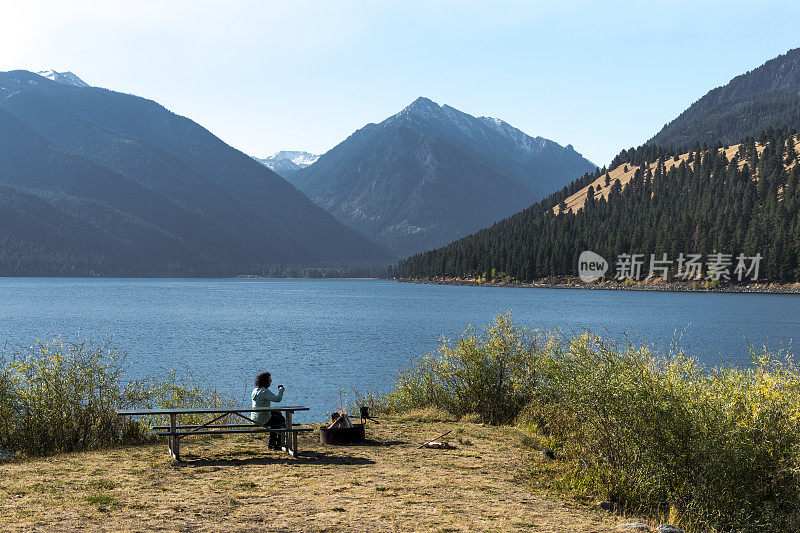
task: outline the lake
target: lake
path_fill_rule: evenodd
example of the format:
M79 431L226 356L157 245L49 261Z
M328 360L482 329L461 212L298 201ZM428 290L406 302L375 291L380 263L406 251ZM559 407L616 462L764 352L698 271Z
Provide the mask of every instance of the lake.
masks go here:
M285 403L310 405L306 420L316 420L339 405L341 391L376 389L386 392L397 372L413 358L434 350L440 337L456 338L468 323L482 327L500 312L511 311L517 324L538 328L589 329L620 339L624 332L665 352L678 337L681 346L707 364L746 364L749 360L748 345L787 348L800 336L800 296L773 294L692 293L481 287L406 284L383 280L199 279L122 279L0 278L0 340L8 346L29 345L35 340L61 335L66 340L90 336L99 341L113 336L114 343L128 352L127 373L132 379L170 368L186 371L247 402L255 374L268 369L273 375L274 385L286 385Z

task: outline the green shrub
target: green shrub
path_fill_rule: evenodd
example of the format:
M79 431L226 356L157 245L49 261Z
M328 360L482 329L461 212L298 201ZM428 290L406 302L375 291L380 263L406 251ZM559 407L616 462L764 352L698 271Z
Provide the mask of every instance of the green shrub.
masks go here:
M149 438L146 425L126 417L117 417L115 408L216 406L226 401L222 396L188 379L178 379L173 371L165 376L122 384L124 353L108 343L97 345L89 341L66 342L56 339L48 342L37 341L33 346L4 354L0 362L0 448L23 455L46 455L62 452L91 449L126 442L140 442Z
M705 369L683 352L660 358L644 346L609 341L589 332L571 336L556 332L529 332L512 324L509 315L502 315L480 333L470 327L456 343L443 342L436 352L422 358L401 373L391 394L370 400L388 412L434 406L461 417L476 412L483 421L494 423L515 421L538 435L534 442L544 442L566 461L558 484L566 491L613 500L625 508L660 518L669 516L700 531L800 530L800 372L788 354L757 353L750 367Z
M497 316L496 321L479 332L470 326L454 344L443 339L437 351L424 357L399 375L395 389L386 399L386 408L396 411L419 407L434 406L458 416L478 414L484 422L495 424L513 421L523 406L530 401L535 377L534 358L537 352L529 346L531 340L523 329L517 327L511 321L510 314Z

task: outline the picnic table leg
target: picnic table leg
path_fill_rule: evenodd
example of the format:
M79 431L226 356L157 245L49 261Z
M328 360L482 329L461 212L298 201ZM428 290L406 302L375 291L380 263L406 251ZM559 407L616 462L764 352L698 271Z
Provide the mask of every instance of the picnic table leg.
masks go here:
M291 433L292 425L292 412L287 410L285 419L286 423L284 435L284 450L288 452L290 455L294 456L294 450L292 447L292 437Z
M180 461L180 453L179 449L180 445L180 438L174 435L175 431L176 433L176 414L170 414L170 431L173 435L172 436L169 437L169 450L172 457L175 461Z
M173 454L173 436L169 434L168 439L168 451L171 457ZM174 432L174 429L171 429L175 426L172 422L170 425L170 433Z

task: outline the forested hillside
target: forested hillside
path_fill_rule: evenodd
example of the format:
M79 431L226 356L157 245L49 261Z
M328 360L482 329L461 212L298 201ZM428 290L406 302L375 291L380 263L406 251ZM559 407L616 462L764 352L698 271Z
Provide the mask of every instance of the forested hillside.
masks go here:
M698 146L688 153L678 154L664 148L649 146L624 151L614 159L609 172L603 170L590 174L516 215L440 249L416 255L400 262L393 273L402 278L426 279L439 277L479 279L510 279L526 282L553 276L576 276L578 255L585 250L593 250L612 263L621 254L668 255L671 259L681 254L701 254L704 258L714 253L755 255L761 253L760 279L775 281L797 281L800 277L800 169L797 152L799 139L795 131L769 129L754 139L746 139L733 151L722 146L704 151ZM567 200L581 190L586 191L581 205L567 206ZM625 183L611 177L620 173L629 174L631 178ZM602 183L607 189L605 194L598 194L592 184Z
M688 147L697 142L713 145L718 142L732 144L750 136L755 136L769 127L785 126L800 130L800 47L770 60L760 67L736 77L724 86L713 89L668 124L648 142L653 145L675 147Z

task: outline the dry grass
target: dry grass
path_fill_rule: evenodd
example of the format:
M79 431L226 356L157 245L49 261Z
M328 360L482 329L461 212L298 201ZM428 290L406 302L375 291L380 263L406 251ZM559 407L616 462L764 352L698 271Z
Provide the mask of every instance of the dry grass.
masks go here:
M0 529L7 531L141 530L184 531L486 531L612 531L620 520L579 502L556 498L530 489L514 479L525 458L519 430L509 427L491 427L469 422L446 421L431 414L369 424L367 445L350 447L327 447L319 444L317 432L301 436L301 457L296 459L266 449L266 437L249 435L183 441L185 463L173 465L167 456L165 443L73 454L0 466ZM446 439L459 447L453 451L416 449L418 444L450 429L454 430Z

